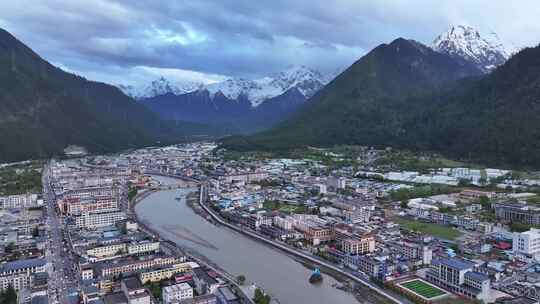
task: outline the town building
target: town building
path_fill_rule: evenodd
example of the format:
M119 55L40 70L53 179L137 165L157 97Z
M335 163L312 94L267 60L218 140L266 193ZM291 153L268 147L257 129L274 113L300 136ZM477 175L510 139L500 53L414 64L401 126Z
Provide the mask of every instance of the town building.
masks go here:
M507 222L517 222L532 225L540 225L540 207L531 206L521 202L507 202L505 203L497 203L494 205L495 213L497 219Z
M18 291L22 289L30 287L32 283L35 274L46 272L46 260L42 258L35 258L33 259L26 259L9 262L0 265L0 290L4 290L11 286Z
M375 240L373 236L363 236L359 238L348 238L341 241L341 247L342 251L348 254L353 254L353 255L370 253L375 250Z
M513 237L512 248L513 252L516 253L525 255L533 257L540 255L540 229L531 228L529 231L518 233L517 232L513 233Z
M167 286L162 289L162 298L164 304L170 304L176 301L181 301L181 300L193 298L193 288L189 284L185 283L175 284L176 285Z
M114 211L110 212L91 212L85 213L75 218L75 223L77 228L88 229L93 229L100 228L113 225L117 222L125 219L126 217L125 213L121 211Z
M128 277L130 278L123 279L121 283L121 289L128 301L128 304L151 304L151 298L150 293L141 283L136 277Z
M0 209L12 209L25 208L36 207L40 205L38 198L37 194L21 194L19 195L0 196Z
M474 264L467 261L455 258L434 259L430 268L426 274L426 279L431 282L455 293L471 298L480 300L487 299L489 296L491 291L490 280L487 275L476 271L474 271Z
M432 260L432 250L430 247L423 244L419 244L408 242L400 242L397 247L400 254L406 258L413 261L417 261L423 265L429 265Z
M139 275L141 282L145 284L148 282L158 282L170 278L175 275L180 273L184 273L192 270L199 267L198 263L190 262L185 262L183 263L178 263L170 265L166 265L158 266L151 268L147 270L142 270Z

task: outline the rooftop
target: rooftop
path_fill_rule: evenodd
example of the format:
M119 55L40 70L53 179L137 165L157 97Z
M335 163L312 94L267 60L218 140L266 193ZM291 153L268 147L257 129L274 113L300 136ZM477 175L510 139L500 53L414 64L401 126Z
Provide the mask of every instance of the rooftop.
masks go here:
M470 271L465 273L465 277L467 277L477 281L484 281L489 280L489 278L486 274L474 271Z
M453 268L460 270L471 269L474 265L474 263L459 259L456 259L445 258L441 259L433 260L432 264L440 264Z
M138 278L134 277L130 277L125 279L122 282L126 287L129 290L134 290L144 288Z
M39 258L33 258L35 259L30 259L18 260L10 262L0 265L0 273L6 272L15 271L27 268L36 267L41 267L46 265L46 263L45 259Z

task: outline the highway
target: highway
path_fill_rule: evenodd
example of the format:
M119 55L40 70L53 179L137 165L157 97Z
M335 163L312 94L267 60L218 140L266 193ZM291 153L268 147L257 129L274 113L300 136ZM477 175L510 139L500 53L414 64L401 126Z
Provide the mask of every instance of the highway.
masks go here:
M78 282L74 267L74 262L73 257L69 254L68 247L63 236L63 219L59 218L56 213L56 199L51 187L50 172L48 163L43 170L42 182L43 186L43 197L46 202L48 219L47 223L50 228L50 237L47 246L47 261L52 267L49 268L49 302L65 304L70 303L68 297L70 292L76 291Z

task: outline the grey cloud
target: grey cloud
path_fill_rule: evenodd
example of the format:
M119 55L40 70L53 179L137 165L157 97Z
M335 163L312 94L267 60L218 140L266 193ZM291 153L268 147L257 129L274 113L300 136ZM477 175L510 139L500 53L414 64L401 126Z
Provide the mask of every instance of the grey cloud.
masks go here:
M400 0L356 1L275 0L269 1L236 0L128 1L20 0L0 3L0 23L47 59L88 75L101 75L103 70L120 73L141 66L178 69L233 76L265 76L292 64L307 64L327 71L350 64L376 45L390 41L400 36L411 38L427 43L453 23L467 23L486 31L494 30L508 43L512 42L519 46L539 43L540 26L536 20L540 10L535 0L527 0L520 3L484 0L445 0L441 1L421 0L412 1Z

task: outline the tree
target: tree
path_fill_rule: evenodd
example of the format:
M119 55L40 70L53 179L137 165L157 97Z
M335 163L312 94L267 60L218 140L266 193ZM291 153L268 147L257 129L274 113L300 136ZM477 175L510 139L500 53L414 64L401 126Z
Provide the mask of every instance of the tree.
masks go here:
M35 227L34 228L32 232L33 237L38 237L39 235L39 227L37 226Z
M490 199L486 196L481 196L479 199L478 203L481 204L483 209L485 210L489 210L491 208L491 204Z
M528 230L532 227L526 224L516 222L512 222L510 225L510 230L513 232L523 232Z
M156 282L147 282L145 285L150 291L154 298L159 299L161 299L161 295L162 296L160 283Z
M257 304L269 304L271 299L269 295L265 294L261 289L258 288L255 290L254 301Z
M135 185L134 187L130 187L128 191L128 200L131 201L132 201L135 196L136 196L138 192L138 189Z
M482 176L479 180L479 184L482 185L486 185L487 183L487 178Z
M458 182L458 186L462 187L469 186L471 185L471 181L468 179L464 178L460 178Z
M236 280L239 285L243 285L245 283L246 279L247 278L243 275L238 275L236 278Z
M9 254L13 252L15 248L15 244L14 242L10 242L10 244L9 242L5 248L5 253L8 253Z
M10 285L6 290L0 293L0 303L5 304L16 304L17 302L17 294L14 288Z

